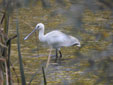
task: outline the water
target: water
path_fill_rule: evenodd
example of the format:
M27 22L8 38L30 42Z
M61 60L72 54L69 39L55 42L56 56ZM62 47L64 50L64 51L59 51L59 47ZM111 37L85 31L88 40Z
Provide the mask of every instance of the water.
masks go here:
M84 1L80 0L82 1L77 1L76 6L74 2L71 6L68 2L66 5L67 6L63 8L61 7L56 7L57 5L53 6L53 8L48 9L44 10L41 5L41 3L38 3L37 6L32 6L29 8L25 8L19 9L18 19L19 19L20 42L21 44L21 52L22 54L24 67L27 84L30 80L32 75L36 72L37 72L37 74L32 82L32 85L38 85L42 84L43 79L42 75L42 71L41 69L43 65L45 67L47 60L49 49L48 47L39 42L38 37L38 32L29 37L28 40L24 41L24 37L30 33L36 25L36 24L40 22L45 24L45 31L46 33L53 30L57 29L62 31L65 33L72 35L76 37L80 40L82 47L80 48L77 47L61 48L62 54L63 52L63 57L61 63L62 64L58 64L54 63L54 57L51 58L50 64L48 68L47 75L47 81L48 85L96 85L94 84L101 85L112 85L113 83L113 71L112 73L113 67L112 68L113 62L113 47L112 49L113 43L113 19L112 12L109 10L99 10L98 7L89 9L90 8L84 8L84 4L83 6ZM11 60L11 61L13 65L16 70L17 75L20 76L19 73L19 67L17 51L16 39L12 41ZM11 16L10 21L10 36L12 36L17 33L16 32L16 26L15 21L17 17L17 15L15 11L14 16ZM17 83L16 81L16 77L14 73L12 73L13 79L15 84ZM55 53L53 49L52 54L53 56ZM78 13L75 13L77 9Z

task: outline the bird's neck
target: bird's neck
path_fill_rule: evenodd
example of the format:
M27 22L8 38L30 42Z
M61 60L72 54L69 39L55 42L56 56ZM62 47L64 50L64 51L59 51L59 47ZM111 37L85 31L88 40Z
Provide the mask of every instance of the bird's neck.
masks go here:
M44 28L40 30L39 31L39 39L42 43L43 42L45 41L44 34Z

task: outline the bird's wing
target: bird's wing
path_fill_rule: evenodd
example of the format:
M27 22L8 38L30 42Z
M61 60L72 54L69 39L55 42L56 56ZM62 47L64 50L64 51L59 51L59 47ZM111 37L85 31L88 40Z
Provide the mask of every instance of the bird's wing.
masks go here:
M45 35L45 36L47 40L47 42L49 45L60 46L58 47L63 46L70 46L74 44L76 44L74 43L79 41L75 38L71 36L65 34L59 31L53 31L48 33Z

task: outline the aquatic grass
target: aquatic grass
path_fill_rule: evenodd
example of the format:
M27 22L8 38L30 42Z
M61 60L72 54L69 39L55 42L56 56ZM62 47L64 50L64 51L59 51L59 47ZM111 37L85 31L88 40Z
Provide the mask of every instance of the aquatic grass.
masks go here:
M43 77L44 81L44 85L47 85L46 76L45 71L43 65L42 67Z
M17 37L17 41L18 53L19 59L20 69L21 77L22 85L26 85L26 81L24 73L24 70L22 58L20 48L20 40L19 33L18 24L18 20L17 18L16 25Z

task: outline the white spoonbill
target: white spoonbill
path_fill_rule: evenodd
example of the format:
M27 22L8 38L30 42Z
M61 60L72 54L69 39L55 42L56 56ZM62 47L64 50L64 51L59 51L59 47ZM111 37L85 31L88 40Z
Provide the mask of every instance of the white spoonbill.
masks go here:
M80 43L78 39L72 36L68 35L65 34L59 31L55 30L48 33L44 35L44 28L45 30L44 24L40 23L38 23L33 31L24 38L25 41L31 34L37 30L39 31L39 39L40 41L45 43L49 45L51 48L55 48L56 50L56 57L55 61L57 61L58 56L57 52L59 52L60 56L59 57L61 60L62 54L60 50L61 47L67 47L75 45L79 47L80 47Z

